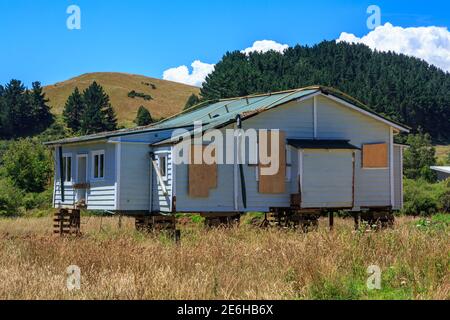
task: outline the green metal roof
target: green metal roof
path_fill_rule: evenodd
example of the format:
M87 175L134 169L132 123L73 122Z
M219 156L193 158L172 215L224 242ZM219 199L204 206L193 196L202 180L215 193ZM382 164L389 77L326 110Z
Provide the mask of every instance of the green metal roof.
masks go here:
M343 93L337 90L331 88L315 86L280 92L225 99L200 104L167 119L149 126L133 128L95 134L81 137L77 137L59 140L45 143L48 145L56 145L85 142L89 141L106 139L119 136L180 128L186 128L191 131L195 121L202 121L204 130L222 127L234 121L239 114L244 120L259 113L301 98L320 92L326 94L330 94L374 115L402 128L407 131L408 128L389 119L385 118L371 110L363 104ZM156 144L170 143L175 140L167 139Z

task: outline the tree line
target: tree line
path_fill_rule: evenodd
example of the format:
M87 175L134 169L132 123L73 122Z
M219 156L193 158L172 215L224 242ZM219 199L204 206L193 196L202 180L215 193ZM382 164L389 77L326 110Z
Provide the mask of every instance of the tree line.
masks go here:
M4 86L0 85L0 138L7 139L18 138L37 134L42 132L50 126L54 122L54 118L50 111L50 107L47 105L48 99L45 98L40 82L33 82L31 90L25 87L21 81L17 80L12 80Z
M336 88L363 102L375 111L410 126L416 132L421 128L430 135L435 142L450 142L450 74L417 58L390 52L386 53L375 51L362 44L354 45L332 41L325 41L312 47L296 45L281 53L273 51L262 53L255 52L248 55L238 51L227 52L216 66L214 72L208 76L201 90L202 99L206 100L272 92L314 85L322 85Z

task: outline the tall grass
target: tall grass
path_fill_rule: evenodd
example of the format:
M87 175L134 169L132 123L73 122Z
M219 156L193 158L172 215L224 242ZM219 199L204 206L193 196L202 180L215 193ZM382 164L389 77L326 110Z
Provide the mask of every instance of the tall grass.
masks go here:
M183 226L181 243L177 244L163 235L144 235L133 231L133 219L125 219L120 230L116 219L83 218L83 237L62 239L51 234L52 223L50 218L0 219L0 298L7 299L373 299L450 299L448 215L429 223L401 217L394 228L378 232L354 232L351 220L336 219L334 232L329 232L323 220L317 232L304 233L274 229L260 230L246 223L231 229L204 229L199 223ZM376 264L382 269L382 289L370 291L366 288L367 266ZM81 269L81 291L69 291L66 287L66 267L77 264Z

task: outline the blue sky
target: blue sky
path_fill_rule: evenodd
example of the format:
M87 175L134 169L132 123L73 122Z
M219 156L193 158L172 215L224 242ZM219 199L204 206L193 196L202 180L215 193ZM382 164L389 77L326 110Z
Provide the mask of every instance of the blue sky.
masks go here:
M126 72L161 78L165 70L182 65L190 66L195 59L210 64L216 63L226 51L241 50L252 46L254 41L266 39L289 45L302 44L314 44L324 40L338 39L342 31L361 37L368 33L366 22L368 15L365 11L370 4L377 4L381 9L382 24L389 22L395 26L408 27L435 26L448 27L450 23L450 3L446 1L275 1L262 0L258 1L171 1L131 0L127 1L105 0L0 0L0 83L4 84L12 78L23 80L28 86L36 79L47 85L88 72L107 71ZM67 7L74 4L81 8L81 30L67 30Z

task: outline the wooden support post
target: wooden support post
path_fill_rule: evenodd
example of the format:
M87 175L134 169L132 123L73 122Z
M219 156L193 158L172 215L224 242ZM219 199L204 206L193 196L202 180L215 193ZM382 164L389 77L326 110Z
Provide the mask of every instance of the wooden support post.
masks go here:
M355 230L359 230L359 225L360 215L359 213L355 213L354 218L355 226Z
M334 212L330 211L329 214L329 226L331 232L334 228Z

